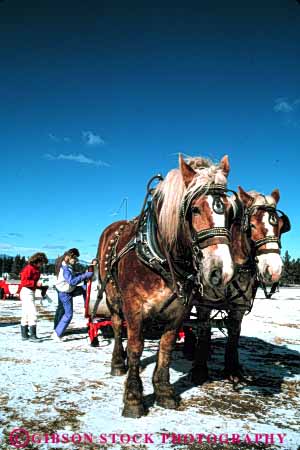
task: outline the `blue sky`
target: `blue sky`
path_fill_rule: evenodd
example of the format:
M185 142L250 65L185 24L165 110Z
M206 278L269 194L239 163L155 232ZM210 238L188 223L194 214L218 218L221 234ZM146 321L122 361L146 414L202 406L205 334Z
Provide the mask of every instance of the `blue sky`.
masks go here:
M206 156L218 161L225 153L229 155L231 166L229 185L234 190L241 184L245 190L255 189L268 194L277 186L281 193L280 207L290 216L293 231L283 236L283 251L288 250L293 257L300 257L299 225L300 221L299 197L300 83L300 4L295 0L282 0L242 2L238 1L190 2L160 2L162 6L143 6L143 2L110 2L108 7L96 0L78 1L23 1L5 0L0 3L0 126L2 217L0 229L0 253L28 255L43 249L51 258L76 245L85 259L94 257L100 232L111 222L125 217L125 207L116 214L123 199L128 197L128 219L138 214L143 200L148 179L158 171L164 174L177 165L178 153Z

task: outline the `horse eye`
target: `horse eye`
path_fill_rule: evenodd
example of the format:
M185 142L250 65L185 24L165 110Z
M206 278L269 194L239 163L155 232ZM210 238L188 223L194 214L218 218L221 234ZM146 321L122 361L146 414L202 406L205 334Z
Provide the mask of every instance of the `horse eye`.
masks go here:
M220 198L215 198L213 204L213 210L218 214L223 214L224 212L224 205Z
M200 214L200 209L197 207L193 206L192 208L191 206L191 210L192 214Z
M250 226L250 228L256 229L256 226L255 225L251 223Z
M270 214L269 217L269 222L272 226L276 226L278 223L278 219L276 215L274 214Z

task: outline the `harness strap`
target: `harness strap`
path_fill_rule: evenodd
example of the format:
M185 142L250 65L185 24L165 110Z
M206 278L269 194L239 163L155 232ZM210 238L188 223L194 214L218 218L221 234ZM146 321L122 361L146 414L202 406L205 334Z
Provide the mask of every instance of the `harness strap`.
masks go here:
M170 297L165 300L162 306L159 311L159 313L162 313L177 297L178 299L178 296L176 292L173 292Z
M247 292L250 283L249 282L245 291L244 291L241 289L237 281L233 279L232 284L234 287L238 292L239 296L242 296L243 299L247 301L248 301L247 297L245 296L245 292ZM233 300L232 298L229 300Z
M274 236L270 236L262 239L260 239L256 241L254 241L255 248L257 248L261 247L261 246L269 243L273 243L278 244L279 248L281 246L278 238Z
M279 249L261 249L256 252L256 256L261 256L259 255L273 253L279 254L281 253Z
M203 249L207 247L212 245L225 244L230 245L230 242L228 238L224 236L225 237L217 237L217 236L215 237L206 239L205 241L197 243L199 248L202 250Z
M137 241L136 237L135 237L131 239L121 250L114 258L112 258L110 266L112 267L117 262L130 251L134 249L136 247Z
M92 321L95 318L99 304L103 298L103 294L105 290L107 284L113 273L108 271L105 276L103 281L101 283L101 287L98 293L96 301L94 305L93 311L91 317ZM119 253L119 254L112 258L110 265L110 270L113 266L117 262L126 254L131 250L135 248L136 242L135 243L135 238L131 239Z
M214 228L209 228L201 231L199 232L194 232L193 235L193 241L197 241L197 242L206 240L207 239L217 237L226 237L229 241L231 238L231 232L225 227L212 227Z

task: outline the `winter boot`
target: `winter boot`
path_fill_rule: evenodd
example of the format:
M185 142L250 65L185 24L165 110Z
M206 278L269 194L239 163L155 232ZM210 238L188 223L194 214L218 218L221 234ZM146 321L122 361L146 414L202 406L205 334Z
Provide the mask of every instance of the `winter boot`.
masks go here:
M30 336L29 340L33 342L38 342L39 340L39 339L36 334L36 325L32 325L34 326L30 326Z
M28 325L22 326L21 324L21 332L22 340L28 340L29 338L29 332Z

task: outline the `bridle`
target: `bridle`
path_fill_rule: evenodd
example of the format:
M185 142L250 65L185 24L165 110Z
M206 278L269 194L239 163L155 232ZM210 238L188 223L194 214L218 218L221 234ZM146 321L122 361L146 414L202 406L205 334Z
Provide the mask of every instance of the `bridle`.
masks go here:
M246 233L252 244L252 250L255 254L255 256L259 256L263 254L273 253L280 254L281 244L281 234L289 231L290 227L290 222L287 216L281 211L270 205L252 205L245 209L243 216L241 230ZM269 212L269 223L273 226L278 226L280 217L283 221L283 225L281 229L278 237L274 236L267 236L261 239L256 240L252 239L251 234L251 228L250 219L253 214L258 211ZM260 248L268 243L277 244L278 248L262 249Z
M235 192L228 189L223 185L219 184L210 184L201 186L190 194L186 196L181 206L180 215L182 223L189 222L192 240L192 251L196 254L201 254L203 249L215 244L225 244L230 245L231 241L231 233L229 227L229 222L226 215L226 227L212 227L199 231L195 231L191 225L191 205L193 200L197 197L203 195L211 195L213 198L213 206L214 212L222 215L226 214L225 210L218 212L215 207L217 201L220 200L220 197L227 194L227 192L232 192L237 196Z

